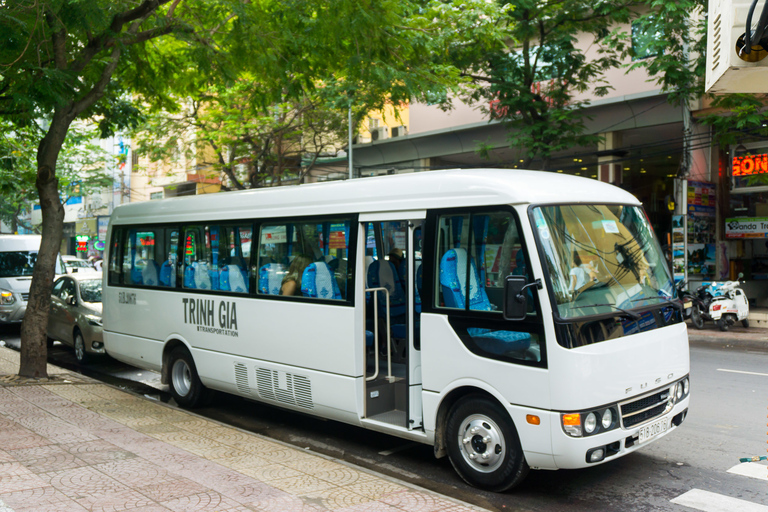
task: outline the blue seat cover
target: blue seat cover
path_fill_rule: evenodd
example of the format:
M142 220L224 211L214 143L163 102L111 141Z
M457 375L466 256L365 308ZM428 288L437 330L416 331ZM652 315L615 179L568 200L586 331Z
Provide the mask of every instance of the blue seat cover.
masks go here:
M302 295L306 297L341 300L342 296L334 275L327 263L323 262L316 262L308 265L303 272L301 286Z
M406 311L406 297L401 284L397 270L394 264L387 260L375 260L369 265L367 275L368 286L371 288L377 288L382 287L387 289L389 293L390 305L390 316L395 317L404 315ZM379 305L379 315L382 316L386 314L386 309L385 294L381 293L377 293Z
M462 248L449 249L441 258L439 276L444 299L446 307L465 309L467 259L466 250ZM491 311L495 309L488 299L485 289L480 281L474 261L470 261L470 310Z
M281 291L283 265L276 263L270 263L260 267L259 271L258 292L262 294L275 295L279 295Z

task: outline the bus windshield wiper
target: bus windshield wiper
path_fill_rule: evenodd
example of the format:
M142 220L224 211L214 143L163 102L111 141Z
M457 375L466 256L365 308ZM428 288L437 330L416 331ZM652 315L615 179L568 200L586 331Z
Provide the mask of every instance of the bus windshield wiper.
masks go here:
M669 305L682 312L683 310L683 306L681 302L676 302L672 300L663 297L657 296L653 296L651 297L647 297L635 299L630 300L630 302L640 302L638 301L657 299L663 301L662 304Z
M640 315L636 313L626 310L617 306L613 304L605 303L599 304L592 304L581 306L572 307L572 309L579 309L591 307L610 307L621 312L625 316L635 321L640 319Z

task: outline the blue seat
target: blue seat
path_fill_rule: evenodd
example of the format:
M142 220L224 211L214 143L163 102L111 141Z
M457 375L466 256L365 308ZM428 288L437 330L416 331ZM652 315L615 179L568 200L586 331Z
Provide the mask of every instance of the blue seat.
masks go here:
M369 265L367 275L368 286L371 288L377 288L382 287L387 289L389 293L390 305L390 313L391 317L397 317L406 314L406 298L397 270L392 262L385 260L375 260ZM379 315L382 316L386 314L386 301L384 293L378 292L379 309Z
M174 266L168 259L161 265L158 280L159 278L160 286L175 288L176 284L176 275L175 271Z
M260 294L275 295L280 295L281 289L281 285L284 272L284 268L283 265L276 263L270 263L260 267L258 281L258 291Z
M316 262L308 265L303 272L301 284L301 291L303 296L313 298L342 300L342 296L334 275L327 263L323 262Z
M479 328L468 328L467 331L477 346L486 351L494 354L503 355L509 352L514 352L527 350L530 346L531 342L531 333L502 330L493 331L489 329Z
M186 266L184 273L184 287L192 289L213 290L218 289L218 272L213 271L208 269L208 265L203 261L199 261Z
M148 259L144 268L142 271L142 275L141 279L142 284L149 286L159 286L159 267L157 263L152 259Z
M446 307L465 309L466 303L467 254L465 249L461 248L449 249L441 258L439 276L444 301ZM474 261L470 261L470 281L469 310L491 311L495 309L489 300L478 274Z
M249 288L248 283L248 279L246 271L236 265L231 264L229 265L224 265L219 272L219 288L223 291L230 291L240 293L247 293Z

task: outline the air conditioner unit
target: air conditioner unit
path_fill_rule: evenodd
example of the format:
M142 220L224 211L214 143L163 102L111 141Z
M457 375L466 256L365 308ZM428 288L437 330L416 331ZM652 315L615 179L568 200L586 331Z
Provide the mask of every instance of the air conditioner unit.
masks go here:
M706 91L710 93L768 93L768 58L755 62L745 62L738 56L737 43L746 30L746 20L752 0L710 0L709 5L706 59L706 76L705 83ZM759 20L762 9L761 3L752 15L753 26Z
M391 128L391 136L392 138L399 137L406 135L407 135L408 131L407 126L402 125L400 126L396 126Z
M379 126L381 127L374 128L370 130L371 136L372 141L382 140L387 138L388 132L388 127L384 126Z

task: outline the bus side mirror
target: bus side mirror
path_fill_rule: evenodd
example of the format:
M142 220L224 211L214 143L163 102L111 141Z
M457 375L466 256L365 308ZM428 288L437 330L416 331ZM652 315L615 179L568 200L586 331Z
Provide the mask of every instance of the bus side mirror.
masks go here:
M540 279L536 279L533 283L528 283L526 276L510 275L505 278L504 290L503 313L504 319L516 321L524 320L527 316L528 306L528 293L526 293L527 288L535 287L542 290L542 283Z
M503 315L505 320L522 320L526 318L527 314L527 298L523 291L527 284L527 280L526 276L510 275L505 278L503 309Z

